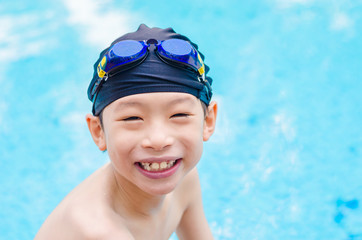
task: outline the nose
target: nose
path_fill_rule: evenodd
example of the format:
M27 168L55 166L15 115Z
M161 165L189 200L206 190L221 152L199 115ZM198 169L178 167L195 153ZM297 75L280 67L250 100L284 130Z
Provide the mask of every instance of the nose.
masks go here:
M159 124L155 125L155 124L150 126L147 130L144 138L142 141L142 147L145 148L152 149L156 151L161 151L170 146L174 143L174 138L172 137L170 132L165 125Z

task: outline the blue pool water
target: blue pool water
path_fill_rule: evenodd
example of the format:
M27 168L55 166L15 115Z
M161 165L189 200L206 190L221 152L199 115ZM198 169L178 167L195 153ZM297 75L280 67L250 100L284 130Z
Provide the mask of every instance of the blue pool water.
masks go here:
M198 1L165 1L152 2L136 1L60 0L12 1L0 0L0 129L0 239L32 239L44 220L66 194L96 169L108 161L107 155L98 151L90 137L84 119L91 107L86 96L86 89L91 76L92 66L100 51L116 37L128 31L134 31L141 21L153 26L172 27L194 40L206 55L206 63L211 66L215 95L220 107L216 133L205 145L205 151L199 166L205 211L216 239L266 240L281 239L313 239L362 240L362 81L361 60L362 52L361 1L326 0Z

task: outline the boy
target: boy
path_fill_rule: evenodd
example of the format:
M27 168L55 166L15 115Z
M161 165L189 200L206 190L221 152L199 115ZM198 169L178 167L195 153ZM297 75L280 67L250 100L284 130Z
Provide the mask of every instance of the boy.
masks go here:
M206 77L209 68L203 64L203 56L197 50L197 46L184 36L177 34L171 29L150 28L142 24L136 32L126 34L113 42L110 47L103 51L94 66L94 75L88 90L88 97L93 103L93 115L87 114L86 119L90 132L95 143L101 151L108 151L110 162L94 173L72 191L49 216L37 234L36 240L63 239L94 239L125 240L134 239L157 240L168 239L175 230L179 239L196 240L213 239L203 211L198 173L195 166L201 158L203 145L203 141L207 141L214 131L217 112L217 104L211 101L211 78Z

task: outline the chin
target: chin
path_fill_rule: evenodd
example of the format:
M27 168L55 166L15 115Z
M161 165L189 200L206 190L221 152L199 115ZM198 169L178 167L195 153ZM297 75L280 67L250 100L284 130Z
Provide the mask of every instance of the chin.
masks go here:
M151 195L166 195L170 193L175 190L178 184L170 182L165 182L167 183L160 183L156 185L148 186L143 188L143 192L144 191Z

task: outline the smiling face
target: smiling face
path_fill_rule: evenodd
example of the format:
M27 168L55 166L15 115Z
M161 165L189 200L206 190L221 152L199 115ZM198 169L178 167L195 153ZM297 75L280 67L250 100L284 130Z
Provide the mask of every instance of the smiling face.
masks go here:
M91 132L96 143L101 150L107 149L111 161L117 175L118 180L130 183L147 193L154 195L166 194L172 191L182 179L198 162L202 156L203 142L209 139L214 129L216 113L216 103L210 105L211 112L205 118L200 100L190 94L165 92L167 93L152 93L131 95L117 100L106 107L103 112L103 127L97 137L93 135L90 125ZM87 119L88 125L91 121Z

